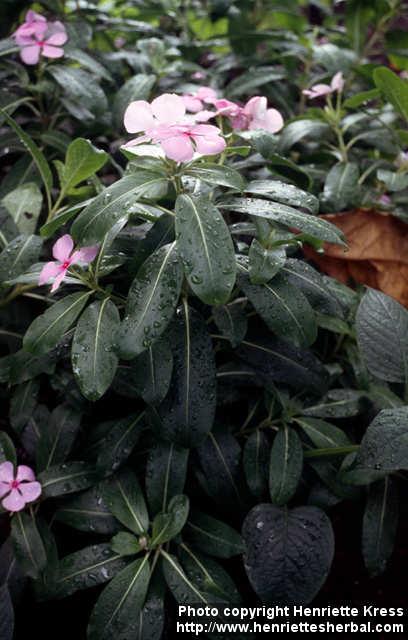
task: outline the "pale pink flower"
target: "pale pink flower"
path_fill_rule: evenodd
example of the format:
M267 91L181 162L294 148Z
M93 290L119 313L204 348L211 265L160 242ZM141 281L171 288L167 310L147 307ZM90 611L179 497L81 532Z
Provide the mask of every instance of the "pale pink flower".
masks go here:
M206 75L205 72L199 70L199 71L194 72L191 77L192 79L197 80L202 80L204 79Z
M344 89L344 80L342 72L337 72L333 77L331 81L330 85L326 84L317 84L313 86L309 89L303 90L303 94L307 96L308 98L313 99L332 94L337 91L340 92Z
M34 65L38 63L41 55L50 58L59 58L63 56L64 52L62 47L66 42L68 38L64 25L60 21L49 22L42 16L34 12L28 12L25 22L18 28L14 34L15 41L20 48L20 56L24 63L30 65Z
M132 102L126 109L124 117L124 123L126 130L130 133L142 133L146 134L128 142L124 147L130 147L148 142L159 144L167 157L178 162L183 162L191 160L196 152L202 155L213 155L222 152L226 145L225 140L221 137L219 128L213 125L199 124L186 120L186 109L183 99L175 94L163 94L149 103L142 100Z
M212 104L216 101L217 97L215 90L210 87L202 86L194 93L183 94L182 97L184 103L187 110L192 113L197 113L203 109L206 104Z
M84 247L73 252L74 244L70 235L66 234L56 241L53 247L52 253L55 260L45 264L41 271L39 279L39 285L44 285L50 280L54 281L50 292L53 292L57 290L66 276L68 270L72 265L77 264L85 265L91 263L95 258L99 250L99 246L94 246Z
M400 152L394 162L395 165L399 168L408 168L408 152Z
M18 466L16 475L14 475L14 467L11 462L7 461L0 464L0 498L3 498L2 503L3 508L12 512L17 512L22 510L27 503L35 501L41 495L41 484L35 480L35 476L33 471L30 467L23 465Z
M278 110L267 107L267 98L263 96L254 96L242 107L235 103L225 99L218 100L214 103L217 110L217 115L222 115L228 117L234 129L247 130L263 129L271 133L276 133L283 127L284 123L282 116Z

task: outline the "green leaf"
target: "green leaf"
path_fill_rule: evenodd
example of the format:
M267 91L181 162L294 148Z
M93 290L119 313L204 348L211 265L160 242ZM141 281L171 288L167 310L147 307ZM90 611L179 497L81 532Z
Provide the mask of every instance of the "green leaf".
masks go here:
M9 414L11 426L20 435L29 421L38 402L38 395L40 387L38 379L33 379L19 385L15 388L11 397L10 406L10 412Z
M81 461L76 462L71 462L55 465L40 473L37 480L42 483L42 493L44 498L68 494L86 489L92 485L96 479L96 474L93 467Z
M317 120L307 119L299 119L301 120L296 120L286 125L280 137L280 147L282 151L286 152L294 145L304 138L306 137L310 137L315 140L321 140L331 131L327 124Z
M98 599L90 617L87 636L89 640L107 640L113 637L131 637L139 621L140 611L144 604L150 580L149 554L143 558L136 560L120 571L104 590Z
M92 533L98 533L104 535L111 535L117 532L119 525L118 521L114 518L103 501L101 485L98 485L88 490L76 495L69 499L64 501L63 505L55 512L55 520L63 523L77 530Z
M236 438L226 429L217 426L208 435L205 441L197 447L197 454L200 462L201 472L198 476L205 491L218 503L230 509L243 506L243 486L241 472L241 448Z
M366 365L370 372L378 378L390 382L403 382L408 380L408 345L407 341L408 327L408 312L405 308L392 298L379 291L369 289L362 298L356 314L356 327L358 344Z
M377 88L361 92L360 92L348 98L343 102L343 106L347 109L356 109L361 106L378 98L380 94L379 90Z
M302 444L295 430L286 425L278 431L273 442L271 451L270 462L269 485L270 494L272 502L280 506L284 505L292 498L296 491L299 483L303 468L303 453Z
M126 108L132 101L139 100L149 100L151 92L156 81L156 76L149 74L138 74L134 75L122 85L115 95L113 103L113 121L114 125L117 130L122 130L123 124L123 118Z
M51 171L46 159L42 151L37 146L29 135L25 133L23 129L16 123L14 119L9 116L6 111L0 109L1 114L9 125L14 131L33 159L41 176L46 192L48 206L51 207L51 191L53 184L53 179Z
M152 199L158 199L164 196L167 190L167 179L161 174L150 171L138 171L140 172L122 178L97 196L79 215L72 226L71 231L72 235L82 246L102 242L105 236L118 221L129 216L138 200L145 198Z
M311 306L322 314L334 316L340 319L343 317L343 310L339 301L328 287L323 276L310 265L302 260L288 258L282 269L282 273L287 277L290 283L299 288L308 300Z
M32 264L38 260L42 244L42 240L38 236L32 235L19 235L8 243L0 254L0 283L5 282L25 272Z
M0 432L0 464L6 461L11 461L15 467L17 463L17 456L15 448L12 441L9 437L5 432Z
M245 188L245 192L256 195L263 196L270 200L295 207L301 208L312 214L317 214L319 209L319 200L313 195L296 187L296 186L276 180L268 180L260 179L251 181Z
M139 539L134 536L134 535L124 531L121 531L112 538L111 543L111 547L113 551L121 556L135 555L140 552L142 548L139 542Z
M339 163L333 166L328 173L325 180L323 196L325 205L335 212L337 212L355 204L359 191L359 173L358 166L354 163Z
M67 405L60 405L53 410L50 420L42 426L36 452L37 471L45 470L57 464L64 462L68 456L73 446L80 427L81 415L77 410Z
M387 67L379 67L374 70L373 74L373 78L376 85L387 99L408 122L408 83L404 80L400 78Z
M11 215L21 234L31 234L35 232L42 205L42 194L37 184L33 182L29 182L18 187L10 192L3 198L2 203Z
M187 496L183 495L177 495L172 498L169 503L166 512L160 513L155 517L152 525L151 546L154 547L161 545L175 538L182 530L187 520L189 511L189 500Z
M249 259L248 266L250 279L253 284L267 284L281 269L286 261L286 252L283 246L272 249L265 248L255 237L250 246L248 257Z
M362 548L365 565L371 576L382 574L393 551L398 521L399 505L397 487L391 477L387 477L382 480L376 482L369 487L368 496L363 519L362 542Z
M56 584L56 594L58 598L64 598L79 590L90 588L108 581L127 565L127 560L112 550L109 543L104 543L90 546L68 555L61 559L58 580Z
M118 363L118 359L114 351L116 336L120 321L119 313L114 303L106 298L101 301L96 301L88 306L78 322L73 339L71 355L74 375L83 395L89 400L95 401L102 397L112 383Z
M168 338L172 346L174 359L173 374L168 394L162 404L158 407L159 425L152 424L162 439L171 441L183 447L190 447L195 446L203 440L212 427L214 418L216 397L215 393L216 381L216 375L213 348L211 339L204 321L198 313L185 304L182 311L177 314L168 334Z
M335 226L323 219L309 214L301 213L289 206L265 200L253 198L235 198L219 204L219 207L241 213L247 213L248 215L260 217L280 224L290 229L295 228L306 234L318 239L337 244L345 245L344 236L342 232Z
M93 197L89 199L68 207L69 208L64 207L59 214L54 217L40 228L40 233L41 237L48 238L52 236L60 227L64 225L75 216L78 211L82 209L89 204L94 201Z
M259 428L249 436L245 444L243 455L243 463L246 481L253 495L259 498L264 496L268 488L269 472L270 450L270 445L268 440L264 433Z
M188 175L207 183L217 186L221 186L240 191L245 190L245 181L238 171L230 167L208 162L201 162L193 165L184 172L184 175Z
M130 288L128 298L125 315L118 337L120 354L125 358L129 359L133 358L149 348L164 332L173 316L179 298L183 277L181 264L176 249L176 243L174 242L158 249L144 262Z
M395 192L403 190L408 187L408 175L396 172L383 169L377 169L377 179L381 181L386 185L387 191Z
M141 433L145 426L145 412L137 414L132 414L118 421L110 430L104 441L104 445L98 456L97 463L97 468L102 472L109 474L115 471L124 463L131 453L138 441Z
M163 571L166 582L170 590L178 603L182 604L193 603L195 604L208 603L208 600L187 576L175 557L161 549L161 553L163 560Z
M260 336L243 340L236 352L237 355L254 369L267 385L272 381L286 384L293 388L300 390L308 389L320 393L327 387L327 372L320 361L309 351L299 349L284 341L270 335L266 337Z
M12 519L11 528L11 538L16 558L23 574L35 579L39 577L46 564L46 555L43 543L37 528L35 519L29 514L22 512L17 512Z
M354 465L345 473L345 481L355 484L360 484L360 477L363 484L380 478L395 471L408 469L408 406L398 408L382 410L369 425L364 435Z
M152 513L155 514L161 511L166 511L169 500L183 492L185 485L187 470L187 466L189 451L174 444L157 440L154 445L150 448L146 469L146 489L149 505Z
M110 511L119 521L136 534L142 534L147 531L149 524L149 518L143 494L138 481L134 473L129 470L124 470L113 477L101 487L101 490L104 501Z
M308 346L315 341L317 334L317 327L313 310L304 295L286 280L284 276L278 274L268 283L261 285L250 284L245 268L241 267L242 275L239 280L240 286L256 310L263 319L271 331L277 335L300 346Z
M63 65L54 64L48 66L47 70L60 86L64 93L64 97L60 100L67 110L76 118L83 121L92 121L96 119L105 120L108 110L108 104L106 96L97 79L92 75L82 69Z
M198 511L194 510L190 516L183 531L183 535L191 544L209 555L221 558L230 558L241 554L244 550L244 545L240 534L228 525L212 517Z
M180 545L179 554L180 560L187 576L208 599L211 602L221 602L239 604L242 602L236 586L226 571L221 567L219 563L205 555L200 554L183 543Z
M36 355L41 355L45 354L55 347L78 317L83 309L92 291L86 291L86 292L70 294L52 305L49 309L42 314L36 317L29 327L24 337L23 343L24 349Z
M317 418L303 416L294 418L294 420L303 430L317 448L327 449L328 448L335 448L350 445L351 442L346 434L339 428L327 422Z
M176 234L178 250L183 263L186 276L192 290L204 303L215 305L223 304L228 301L235 282L236 270L234 248L228 228L221 214L207 197L193 197L189 195L179 195L176 202Z
M138 356L129 364L122 364L119 366L118 373L115 379L115 389L119 394L131 397L142 397L146 404L154 406L160 404L167 394L170 384L173 367L173 358L171 350L167 340L160 338L153 345Z
M100 169L104 166L108 159L108 153L93 146L89 140L82 138L77 138L70 143L66 152L65 163L62 167L59 174L61 182L61 187L64 192L68 193L80 183L92 176Z
M233 347L235 347L242 341L246 334L248 325L247 317L245 311L245 300L243 303L235 302L225 305L213 307L212 312L214 321L221 332L230 342Z
M304 416L314 416L324 418L332 418L334 419L351 417L362 413L365 407L363 401L366 394L352 389L331 389L326 396L322 397L318 403L303 409Z
M243 527L243 537L246 544L246 554L244 558L244 565L252 587L264 603L279 605L298 605L311 602L327 578L332 563L334 552L334 537L330 521L326 514L318 508L310 506L301 507L291 510L268 504L261 504L253 508L246 517Z

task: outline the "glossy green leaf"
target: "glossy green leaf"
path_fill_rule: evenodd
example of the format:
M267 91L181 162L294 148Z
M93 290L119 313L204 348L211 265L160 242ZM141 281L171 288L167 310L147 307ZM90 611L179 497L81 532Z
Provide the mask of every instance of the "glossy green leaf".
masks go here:
M35 521L34 517L24 512L17 512L12 520L11 537L14 550L17 561L23 573L23 574L35 579L38 578L45 566L47 561L44 546Z
M335 316L340 320L343 316L343 310L339 301L328 287L323 276L308 263L298 259L288 258L282 268L282 273L288 278L289 282L301 290L313 308L323 314Z
M144 262L130 288L124 319L118 337L120 353L126 359L134 358L152 345L164 332L173 316L179 297L183 278L180 260L177 254L176 243L173 242L158 249Z
M303 451L301 442L295 430L284 425L278 432L274 439L271 450L270 461L269 486L271 501L280 506L284 505L292 498L296 491L301 477L303 466Z
M245 444L243 455L243 464L246 480L252 494L259 498L265 495L268 487L269 473L270 449L270 445L268 440L264 433L259 428L249 436Z
M102 496L106 505L110 511L119 521L136 534L142 534L147 531L149 524L149 518L143 494L138 481L134 473L129 470L124 470L117 474L113 477L101 487Z
M212 312L217 327L226 338L230 341L232 346L235 347L242 341L246 334L248 325L247 316L245 312L246 303L235 301L227 305L213 307Z
M220 564L207 556L200 553L183 543L180 545L179 556L182 566L187 576L208 599L209 602L221 602L239 604L242 602L236 586L227 572L222 568Z
M59 174L62 190L67 193L76 186L96 173L108 161L108 155L105 151L95 148L90 141L83 138L77 138L70 143L66 152L65 163L61 167Z
M101 301L96 301L88 306L78 322L73 339L71 356L74 375L83 395L89 400L94 401L99 399L107 390L110 386L114 377L118 363L118 359L114 351L117 331L120 321L119 313L114 303L106 298Z
M92 292L88 291L84 292L71 294L61 299L55 303L41 315L36 317L29 327L24 337L23 345L24 349L36 355L41 355L45 354L55 347L80 314Z
M369 488L366 506L364 511L362 537L362 548L365 566L371 575L378 575L384 572L388 561L393 551L398 521L399 504L397 487L393 479L389 476L373 484Z
M73 446L80 427L81 415L77 410L67 405L60 405L53 410L50 420L42 426L36 454L37 467L37 471L47 470L49 468L65 461Z
M272 179L268 180L259 179L251 181L245 188L245 192L255 195L264 196L270 200L294 207L303 209L312 214L317 214L319 209L319 201L314 195L302 190L291 184Z
M189 511L189 500L187 496L183 495L177 495L171 499L165 512L159 514L155 517L152 525L151 546L154 547L161 545L175 538L182 530L187 520Z
M11 399L9 416L11 425L15 431L19 434L24 430L37 404L40 385L38 379L32 379L15 387Z
M266 248L254 237L249 250L248 259L248 266L250 279L253 284L266 284L281 270L286 261L286 250L282 247L278 247L274 249Z
M75 221L71 229L73 237L83 245L89 245L101 242L106 234L120 219L127 218L132 212L132 207L142 198L157 199L163 197L167 190L167 181L162 174L146 171L139 171L138 173L127 176L119 180L101 193L82 211Z
M177 315L168 336L173 352L174 361L172 378L169 391L162 404L158 407L157 412L160 419L158 425L153 425L162 439L170 441L183 447L195 446L203 440L212 427L215 410L215 393L216 377L214 357L212 342L204 322L197 312L185 304Z
M198 179L215 186L221 186L240 191L243 191L245 187L245 181L239 172L232 168L214 163L207 162L194 164L185 171L185 175L191 176Z
M35 232L38 219L41 211L43 198L40 190L37 184L33 182L29 182L18 187L10 192L3 198L2 203L12 217L20 233L25 234L31 234Z
M55 513L55 520L63 523L77 530L92 533L98 533L104 535L111 535L117 532L119 525L118 521L113 517L103 500L101 486L97 485L72 497L64 502Z
M146 490L150 508L152 513L155 514L161 511L166 511L169 501L175 496L183 493L187 474L188 450L177 446L173 443L157 440L150 450L147 462L146 471Z
M349 445L351 442L347 435L339 428L323 420L317 418L301 416L294 418L295 422L299 425L317 448L327 449L328 448L335 448Z
M208 599L200 591L186 574L177 559L162 549L161 548L161 553L163 560L163 571L166 582L170 590L177 602L184 605L189 603L196 604L208 603Z
M93 467L81 461L77 462L69 462L55 465L41 472L38 476L38 480L42 486L42 493L43 497L53 497L68 494L86 489L92 485L96 479L96 474Z
M139 439L141 433L145 426L145 412L136 414L132 414L127 417L117 421L105 438L103 447L98 455L97 464L98 469L105 474L109 474L117 470L128 458Z
M186 276L192 290L206 304L220 305L228 301L235 282L236 268L233 243L227 226L222 216L216 207L205 196L197 197L186 195L180 195L176 202L176 234L178 251L183 263Z
M0 254L0 283L5 282L23 273L34 263L38 260L42 244L42 240L38 236L32 235L19 235L10 241Z
M408 87L406 82L389 69L385 67L380 67L375 69L373 75L374 81L377 87L402 116L408 121Z
M339 163L333 166L327 174L324 186L323 198L326 206L330 207L330 210L337 212L355 204L359 191L359 172L357 164L349 162L350 163Z
M111 543L111 547L113 551L121 556L128 556L135 555L140 552L142 548L139 542L139 539L132 534L124 531L121 531L112 538Z
M183 533L183 539L185 536L189 543L209 555L221 558L229 558L241 554L244 550L243 542L240 534L235 529L213 517L200 512L201 511L194 510L189 517Z
M290 229L297 229L302 232L315 238L336 244L345 244L343 233L337 228L326 220L310 214L302 213L293 208L286 205L256 198L235 198L219 204L220 208L231 210L237 212L259 217L281 224Z
M59 576L56 585L57 597L61 598L66 597L79 590L90 588L108 581L127 565L127 560L121 557L111 549L109 542L90 546L68 555L62 558L60 562Z
M103 591L99 597L90 617L87 636L89 640L108 640L115 636L122 637L129 637L139 621L139 614L144 604L149 584L150 577L149 556L145 554L144 558L136 560L118 574Z

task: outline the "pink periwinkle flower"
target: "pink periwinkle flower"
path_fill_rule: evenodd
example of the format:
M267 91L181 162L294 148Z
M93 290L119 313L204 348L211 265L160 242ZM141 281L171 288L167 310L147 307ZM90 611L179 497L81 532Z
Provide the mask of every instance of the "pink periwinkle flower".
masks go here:
M197 113L203 109L206 104L212 104L216 101L217 97L215 90L210 87L202 86L194 93L183 94L182 97L184 103L187 110L192 113Z
M399 168L408 168L408 152L406 151L404 152L400 152L395 160L395 165Z
M341 71L335 74L332 79L330 85L326 84L317 84L313 86L309 89L303 90L303 94L307 96L309 99L313 99L332 94L337 91L340 92L344 89L344 79Z
M163 94L149 103L142 100L131 102L124 113L124 123L126 130L130 133L142 133L146 134L128 142L125 146L130 147L147 142L159 144L167 157L178 162L185 162L191 160L196 152L202 155L215 155L223 151L226 145L225 140L221 137L219 128L215 126L193 122L186 117L186 107L182 98L175 94Z
M33 11L29 11L26 16L25 21L16 31L13 35L17 44L20 48L20 56L23 62L29 65L34 65L38 63L41 55L48 58L59 58L63 56L64 52L62 47L66 42L68 38L64 25L60 21L48 22L45 17Z
M2 503L3 508L12 512L17 512L23 509L27 503L35 501L41 495L41 484L35 480L35 475L33 471L30 467L23 465L18 466L16 474L14 474L14 467L11 462L7 461L0 464L0 498L3 498Z
M52 253L55 260L45 264L41 271L39 279L39 285L44 285L50 280L54 281L50 292L53 292L57 290L66 276L69 268L75 264L86 265L92 262L95 258L99 250L99 246L94 246L84 247L73 252L74 244L70 235L66 234L56 241L53 247Z
M202 80L204 79L206 75L204 71L199 70L195 72L194 72L191 77L194 80Z
M235 103L225 99L215 100L215 106L217 110L217 115L223 115L229 118L234 129L247 130L263 129L272 133L276 133L283 127L284 123L282 116L278 110L271 108L268 109L266 96L254 96L248 100L244 107L242 107Z

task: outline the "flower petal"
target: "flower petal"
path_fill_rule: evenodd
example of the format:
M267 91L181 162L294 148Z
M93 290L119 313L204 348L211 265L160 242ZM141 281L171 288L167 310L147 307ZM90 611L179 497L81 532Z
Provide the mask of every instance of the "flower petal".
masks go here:
M175 94L163 94L152 101L151 106L153 115L155 116L160 123L176 123L183 119L186 109L183 98Z
M1 482L0 480L0 498L4 497L10 490L11 489L10 484L11 483Z
M193 136L196 146L197 152L203 155L212 155L220 153L224 150L226 146L226 142L222 137L217 135L211 136Z
M37 43L33 45L25 46L20 51L20 56L23 62L29 65L33 65L38 63L40 54L41 48Z
M261 117L255 118L250 122L249 129L262 129L274 133L280 130L283 126L284 122L280 112L274 109L268 109Z
M97 255L99 251L99 244L94 246L84 247L76 251L72 255L71 260L71 264L81 263L85 264L89 264L94 260Z
M74 245L72 237L68 233L59 238L56 242L53 247L52 254L53 252L53 257L61 262L64 262L68 260L73 249Z
M50 279L55 278L59 274L61 270L61 264L52 261L45 264L40 273L39 279L38 283L40 286L48 283Z
M43 47L42 52L43 56L54 59L62 57L64 54L64 50L60 47L53 46L46 44Z
M7 461L0 464L0 481L3 482L9 483L13 481L14 479L14 468L13 464L9 461Z
M25 465L19 465L17 468L16 480L21 482L23 481L27 481L31 482L35 480L35 475L32 469L29 467Z
M124 116L124 125L126 130L130 133L137 133L148 129L154 127L154 120L151 107L149 103L143 100L138 100L130 103L126 109Z
M31 502L35 500L40 496L42 491L41 484L36 481L32 482L23 483L19 486L19 490L22 495L25 502Z
M60 273L55 279L51 289L52 294L54 292L59 288L65 277L67 272L67 269L62 269Z
M191 160L194 154L193 146L189 137L183 134L162 140L161 145L167 157L178 162L183 162Z
M17 489L12 489L10 493L7 497L2 500L2 506L7 510L13 512L17 512L23 509L26 503L23 497Z
M342 91L344 87L344 80L343 75L341 71L338 71L333 77L331 81L331 88L335 91Z

